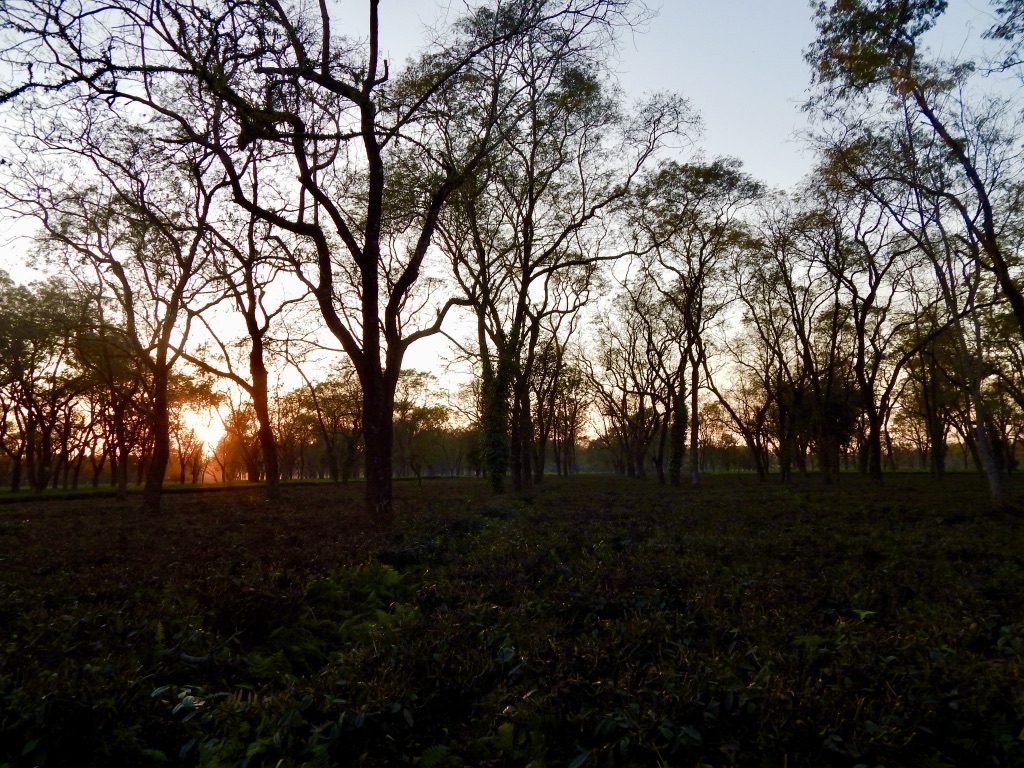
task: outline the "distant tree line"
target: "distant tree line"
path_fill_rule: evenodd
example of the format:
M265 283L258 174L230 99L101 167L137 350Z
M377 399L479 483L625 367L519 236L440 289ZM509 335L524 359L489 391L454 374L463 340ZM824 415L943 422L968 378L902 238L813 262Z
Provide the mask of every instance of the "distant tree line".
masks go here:
M814 471L830 483L848 466L879 480L909 456L941 475L956 443L987 476L994 506L1006 505L1003 477L1016 466L1024 400L1024 313L1019 264L1024 166L1014 78L1019 75L1022 6L1003 0L974 61L943 62L928 55L927 35L946 9L944 0L846 0L813 4L818 36L811 46L814 172L790 195L768 190L731 158L705 158L695 149L700 120L684 98L662 93L628 104L616 88L607 53L619 34L651 18L643 3L624 0L513 0L473 4L400 69L383 58L377 0L369 0L364 41L339 30L328 6L294 8L277 3L8 0L0 9L0 57L13 78L0 96L13 147L0 184L7 212L36 222L36 255L56 276L28 287L3 280L0 370L4 462L11 484L40 488L108 474L117 489L139 480L146 509L157 510L164 480L206 474L263 481L272 499L282 478L364 479L368 514L388 526L395 475L483 473L497 492L542 482L545 472L572 473L588 440L586 465L697 487L708 467L746 468L764 477ZM458 416L427 375L405 369L410 345L444 332L476 374ZM226 439L200 453L181 413L219 403ZM277 392L270 370L289 365L305 384ZM985 94L998 77L1001 96Z
M125 495L129 484L143 484L152 456L156 424L152 416L152 380L145 365L133 356L124 327L114 325L101 300L59 277L20 286L0 271L0 475L0 481L11 491L110 487ZM266 483L269 472L259 437L260 424L251 401L224 390L224 382L199 370L182 369L171 377L168 388L168 436L171 454L163 479L183 483L248 481ZM328 480L339 484L363 477L362 399L358 378L350 365L341 365L292 389L271 388L268 410L274 435L276 469L278 480ZM429 373L407 370L400 376L395 398L393 464L396 477L482 476L484 469L478 409L478 385L452 394ZM549 385L544 399L538 399L537 420L546 426L545 439L560 474L576 471L576 448L582 437L585 403L568 399ZM205 418L219 420L222 436L215 444L205 444L194 426ZM558 374L549 364L541 367L549 378Z

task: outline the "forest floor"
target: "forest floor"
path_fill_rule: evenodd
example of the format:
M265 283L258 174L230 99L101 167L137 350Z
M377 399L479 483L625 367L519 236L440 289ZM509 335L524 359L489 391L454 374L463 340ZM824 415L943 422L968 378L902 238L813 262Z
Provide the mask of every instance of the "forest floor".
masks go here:
M0 766L531 766L1024 766L1024 518L987 513L983 481L975 475L893 475L880 488L852 475L827 488L815 477L763 484L748 476L709 476L699 491L615 478L550 479L526 496L492 497L478 481L399 482L396 532L380 534L358 516L360 487L285 486L283 501L272 506L254 489L170 495L161 516L143 517L132 500L89 499L9 503L0 508ZM1024 481L1014 480L1013 493L1024 501Z

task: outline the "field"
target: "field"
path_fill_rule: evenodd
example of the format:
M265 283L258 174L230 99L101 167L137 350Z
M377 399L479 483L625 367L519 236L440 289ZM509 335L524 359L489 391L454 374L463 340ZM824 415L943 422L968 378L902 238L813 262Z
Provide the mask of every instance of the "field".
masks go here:
M284 502L271 507L254 489L170 495L161 517L141 517L133 503L101 499L10 503L0 507L0 766L573 766L1024 766L1024 518L986 513L984 486L973 474L935 479L910 475L890 477L881 489L851 475L832 488L806 477L787 485L714 475L696 492L613 478L551 479L525 497L493 497L476 481L400 482L397 532L376 532L355 513L361 487L286 486Z

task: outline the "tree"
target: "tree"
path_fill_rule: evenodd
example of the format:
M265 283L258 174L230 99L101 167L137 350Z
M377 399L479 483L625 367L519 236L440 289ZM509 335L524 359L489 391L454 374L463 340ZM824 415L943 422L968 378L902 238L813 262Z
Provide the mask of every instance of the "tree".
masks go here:
M991 273L985 262L984 232L977 230L992 211L980 201L971 218L965 211L961 187L945 143L931 125L921 125L911 109L905 109L898 119L875 126L864 126L829 148L830 164L848 185L870 196L899 226L905 238L930 267L935 300L944 306L946 319L956 349L958 373L970 401L973 425L965 430L987 477L993 506L1004 507L1007 503L1002 475L989 432L983 384L985 376L982 312L988 303L984 298ZM987 146L987 170L993 180L1001 178L1007 167L1006 145L1001 142L996 146L983 142L973 144L973 152ZM1017 230L1016 216L1019 208L1015 203L1005 209L998 233L1005 240ZM1011 296L1003 295L1013 309Z
M844 245L840 232L828 218L779 200L762 211L755 240L741 252L735 271L736 291L744 310L743 320L750 334L745 345L734 345L734 350L745 355L739 367L757 378L770 397L770 411L781 477L787 480L794 463L805 469L807 449L813 446L824 482L832 482L837 476L841 451L851 437L858 413L852 367L853 338L850 311L841 298L841 286L822 265ZM749 422L730 406L726 408L741 431L750 430ZM743 433L753 453L756 449L756 431ZM748 357L751 342L758 353Z
M258 434L259 426L252 403L244 401L237 403L230 399L225 403L227 410L227 417L223 419L224 433L215 451L215 460L220 464L224 483L242 477L248 482L253 483L260 482L265 470L262 464L262 455Z
M146 396L148 381L144 362L136 353L116 303L111 297L94 293L88 299L92 306L91 321L76 330L76 358L89 380L89 404L102 446L102 457L94 464L94 484L98 483L103 464L109 459L111 484L120 498L126 497L130 463L133 453L139 453L147 431Z
M178 481L184 485L187 475L191 475L193 483L198 482L206 446L187 421L186 414L208 412L216 407L224 400L224 396L215 391L213 377L208 375L191 375L179 373L172 377L169 388L170 412L170 432L178 465Z
M440 434L447 428L449 414L447 408L437 400L436 379L431 373L407 369L401 376L395 405L396 459L398 465L415 476L421 484L424 471L438 458Z
M39 494L56 478L60 462L67 459L68 446L76 417L75 402L87 388L86 379L77 364L75 345L77 328L88 325L89 305L58 279L26 286L16 286L6 273L0 271L0 398L4 419L3 451L13 460L12 489L18 490L23 465L30 489Z
M564 362L558 381L554 403L551 438L556 472L561 476L567 477L577 470L577 447L582 440L590 406L590 400L585 376L581 350L577 348L572 351L569 360Z
M208 251L207 227L219 183L210 178L210 156L187 145L184 149L167 145L150 129L126 125L109 115L96 114L96 105L87 103L38 116L37 134L24 136L24 150L36 153L15 163L17 172L1 188L16 213L36 219L41 228L39 239L48 253L86 291L115 301L125 330L122 338L146 371L146 407L153 448L146 465L142 504L147 511L157 512L170 454L170 378L189 333L185 307L199 303L203 287L199 275ZM76 175L67 173L69 160Z
M613 300L612 307L618 313L603 316L598 322L596 352L586 364L586 376L598 410L603 420L603 440L613 450L615 469L631 477L646 478L649 454L656 434L666 435L674 404L672 394L674 382L669 378L678 366L678 335L670 326L649 322L652 317L665 316L653 310L656 303L648 289L639 286L634 290L625 290ZM659 443L655 465L659 473L659 481L664 482L664 437Z
M323 449L330 479L334 482L347 482L352 478L358 460L362 454L364 441L362 408L363 404L357 374L351 366L342 365L335 368L328 377L316 383L303 376L306 387L302 400L308 413L312 415Z
M543 479L549 443L554 439L557 468L561 475L562 464L572 461L569 455L559 455L559 450L565 449L569 440L575 441L578 430L574 430L572 416L573 388L579 385L569 358L569 340L577 325L573 322L569 322L563 339L560 324L545 329L543 339L539 340L534 358L529 385L533 411L532 419L533 433L531 441L533 482L538 485Z
M922 48L922 39L946 9L947 0L831 0L814 4L819 36L807 53L807 59L815 69L819 95L811 104L828 117L858 126L854 106L857 100L876 95L883 100L883 108L902 122L930 134L922 146L942 149L947 175L941 187L929 186L923 177L903 172L907 165L897 164L888 175L926 196L941 195L967 236L978 246L973 258L993 275L1011 308L1020 332L1024 336L1024 299L1012 261L1013 248L1007 241L1006 220L1019 214L1022 188L1015 180L1021 171L1016 113L997 100L974 106L964 96L968 80L975 68L972 63L950 65L928 59ZM1012 38L1020 31L1020 5L1012 0L998 6L1004 22L992 32L998 37Z
M305 300L305 296L274 298L273 282L280 277L287 262L288 245L279 237L273 237L268 226L251 214L243 221L228 221L211 228L210 235L213 241L208 266L212 286L222 292L223 297L243 319L248 336L247 375L243 375L237 368L232 349L208 318L210 306L188 310L194 321L204 326L219 353L215 361L211 360L209 345L192 355L184 349L178 350L184 357L200 369L231 381L249 395L257 421L267 497L272 501L280 498L280 471L277 441L272 424L267 358L271 327L291 306Z
M821 183L808 188L806 203L811 206L821 231L829 233L830 245L810 252L811 259L836 282L841 301L849 310L849 322L853 334L852 365L865 427L861 448L861 469L876 481L882 478L883 433L902 379L903 368L917 351L912 332L920 313L928 307L909 307L906 300L924 260L917 246L904 235L900 225L887 208L861 189L833 173L834 169L827 166L819 169Z
M738 216L762 195L762 186L742 171L738 160L719 159L709 164L664 163L637 194L639 213L634 223L650 254L645 266L645 274L680 318L686 334L685 345L690 374L689 391L689 413L691 456L690 481L695 488L699 484L700 471L697 447L700 426L699 399L702 378L710 379L709 356L709 331L729 302L722 273L727 269L730 254L745 243L748 235Z
M379 0L368 2L367 45L362 51L335 37L327 4L303 11L272 1L255 5L224 0L201 5L175 0L155 5L138 0L88 1L75 7L35 0L5 2L0 22L19 34L5 58L19 68L21 79L1 100L61 91L63 100L72 94L158 124L168 142L202 148L218 158L235 203L261 220L300 239L306 246L292 268L314 295L326 329L338 340L357 372L362 387L368 509L383 526L391 522L392 409L402 361L410 344L437 331L453 301L443 302L425 325L409 325L411 304L441 212L453 193L481 166L499 137L498 116L516 111L520 86L501 77L481 80L480 73L506 72L525 49L539 55L572 44L586 27L609 25L626 19L631 6L621 0L519 0L471 8L440 43L395 79L380 50ZM256 195L247 170L257 162L275 196Z
M599 262L613 260L632 250L628 244L615 243L608 237L612 212L625 201L641 170L653 160L660 148L696 121L684 99L662 95L636 107L630 117L618 102L598 54L605 40L583 26L573 40L551 52L533 41L511 62L504 76L518 85L518 99L499 117L496 147L454 198L441 220L440 241L476 321L475 356L480 363L483 397L483 438L492 487L500 491L507 471L516 490L531 482L532 440L535 433L530 385L544 327L574 314L588 299Z

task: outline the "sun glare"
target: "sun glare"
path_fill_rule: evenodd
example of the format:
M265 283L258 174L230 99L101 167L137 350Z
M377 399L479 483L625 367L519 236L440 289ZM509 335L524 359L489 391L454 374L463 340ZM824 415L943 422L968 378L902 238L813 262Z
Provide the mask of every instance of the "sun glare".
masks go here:
M225 432L224 426L216 410L211 408L197 410L193 409L186 409L183 413L183 423L187 428L192 430L204 444L206 450L211 452L215 449Z

